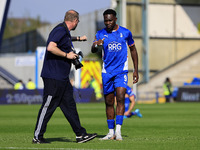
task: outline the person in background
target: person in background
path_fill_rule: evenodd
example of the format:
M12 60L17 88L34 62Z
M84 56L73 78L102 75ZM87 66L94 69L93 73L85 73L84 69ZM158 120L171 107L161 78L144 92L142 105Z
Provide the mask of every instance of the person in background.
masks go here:
M102 95L101 88L99 84L93 76L92 75L89 83L89 87L93 88L95 92L96 98L99 102L102 98Z
M135 116L134 115L139 117L142 118L142 114L141 114L139 109L134 110L136 111L131 111L134 109L136 100L136 96L131 88L132 87L127 86L127 88L125 96L125 108L124 119L126 118L130 118L131 116Z
M31 90L32 90L36 89L36 85L35 84L32 80L31 78L30 78L27 83L26 85L26 89Z
M14 86L14 90L20 90L25 89L25 87L23 81L21 79L19 80L18 81Z
M131 88L131 86L130 88L127 84L127 88L125 96L125 106L124 119L129 118L132 116L136 115L137 116L141 118L142 118L142 114L141 114L139 109L137 109L134 111L132 111L135 105L136 100L136 96ZM115 105L117 105L116 96L115 98Z
M124 104L126 89L128 81L128 53L127 44L129 48L132 60L134 66L133 79L133 84L138 82L139 77L138 72L138 56L137 51L133 37L131 31L123 27L116 24L117 19L116 15L116 11L112 9L108 9L103 12L105 28L97 32L91 49L92 53L102 50L103 52L103 60L102 75L103 87L106 109L107 123L109 131L107 135L100 140L113 140L111 139L119 140L123 140L121 133L121 127L123 122L124 110ZM115 115L115 107L114 109L115 96L114 92L116 92L116 98L117 102L116 111L116 118ZM116 120L116 129L115 126L115 118Z
M170 100L172 96L173 89L172 84L169 77L167 77L163 85L164 95L167 103L171 101Z

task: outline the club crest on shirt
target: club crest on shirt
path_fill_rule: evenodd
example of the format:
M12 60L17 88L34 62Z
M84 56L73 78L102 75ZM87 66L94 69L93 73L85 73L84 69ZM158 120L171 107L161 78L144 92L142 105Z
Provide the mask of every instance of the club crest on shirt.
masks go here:
M119 51L123 48L122 47L121 43L119 43L114 41L108 44L108 48L109 52L114 52Z
M123 36L123 34L121 32L120 35L121 39Z

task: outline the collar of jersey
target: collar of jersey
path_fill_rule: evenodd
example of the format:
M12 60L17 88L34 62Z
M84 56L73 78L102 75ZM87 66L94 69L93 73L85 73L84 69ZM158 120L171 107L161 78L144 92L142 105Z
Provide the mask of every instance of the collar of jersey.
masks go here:
M116 32L119 28L119 26L120 25L116 24L117 25L117 29L112 31L112 32Z

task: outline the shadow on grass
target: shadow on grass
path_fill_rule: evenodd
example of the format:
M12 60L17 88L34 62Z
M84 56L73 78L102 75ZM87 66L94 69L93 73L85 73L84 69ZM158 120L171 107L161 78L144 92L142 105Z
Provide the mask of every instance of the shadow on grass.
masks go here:
M56 138L46 138L46 141L51 142L49 143L56 142L76 142L76 140L72 140L68 139L65 137L58 137ZM105 136L107 135L97 135L96 138L100 139L104 137ZM129 137L126 135L121 135L124 137Z
M107 135L97 135L97 139L98 137L99 139L105 137ZM123 135L122 133L122 137L129 137L127 135Z
M57 138L47 138L45 139L49 142L75 142L75 141L67 139L68 138L63 137L59 137Z

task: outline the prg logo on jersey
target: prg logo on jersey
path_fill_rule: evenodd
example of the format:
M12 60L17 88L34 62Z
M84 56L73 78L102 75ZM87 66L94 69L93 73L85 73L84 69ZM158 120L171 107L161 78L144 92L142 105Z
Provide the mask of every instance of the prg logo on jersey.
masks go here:
M120 51L122 48L121 43L115 42L115 41L108 44L108 48L109 52L113 52Z

